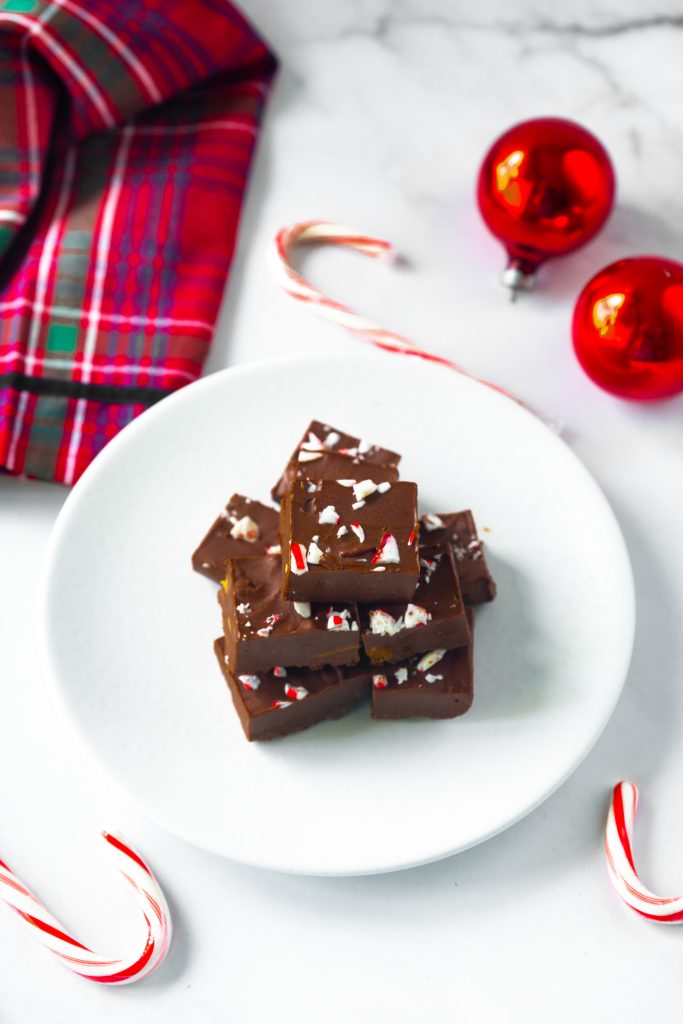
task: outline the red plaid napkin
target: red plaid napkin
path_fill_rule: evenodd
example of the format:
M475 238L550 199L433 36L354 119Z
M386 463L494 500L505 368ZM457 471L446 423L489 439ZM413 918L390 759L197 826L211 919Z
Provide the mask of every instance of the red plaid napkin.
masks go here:
M73 483L109 439L152 403L199 376L213 330L233 252L241 203L263 103L275 68L274 58L243 18L224 0L0 0L0 466L9 472Z

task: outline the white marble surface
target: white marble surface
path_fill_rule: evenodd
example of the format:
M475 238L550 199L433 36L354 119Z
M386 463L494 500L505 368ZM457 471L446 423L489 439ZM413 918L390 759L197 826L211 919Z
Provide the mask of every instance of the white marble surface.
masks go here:
M268 115L245 215L238 257L208 369L285 352L333 351L358 344L292 306L271 284L262 254L276 226L300 218L327 216L392 239L410 261L404 269L365 263L361 257L328 252L307 257L306 269L319 283L389 326L503 384L564 425L569 441L603 485L619 516L632 556L640 602L636 649L625 692L612 721L591 755L555 796L517 827L476 849L434 866L389 876L348 880L292 878L241 868L189 847L142 819L86 759L56 714L36 653L36 583L49 531L66 493L58 487L0 479L0 780L0 851L86 940L115 949L137 923L116 879L97 855L97 828L121 827L146 853L169 892L178 929L167 967L146 984L107 992L73 978L41 952L21 925L0 908L0 1024L109 1021L209 1022L314 1021L605 1021L673 1020L683 988L680 930L648 925L625 912L607 886L600 837L610 784L619 776L635 779L645 791L636 848L642 872L653 887L671 892L683 886L683 637L680 626L683 603L683 399L642 408L601 394L581 373L569 348L568 329L573 300L581 284L601 265L621 255L650 250L683 259L683 201L680 190L683 9L670 1L461 4L451 0L251 0L243 6L280 52L283 68ZM543 270L538 294L511 308L497 283L503 253L479 223L471 195L478 161L492 138L515 120L544 113L575 117L599 134L616 162L619 206L603 235L586 249Z

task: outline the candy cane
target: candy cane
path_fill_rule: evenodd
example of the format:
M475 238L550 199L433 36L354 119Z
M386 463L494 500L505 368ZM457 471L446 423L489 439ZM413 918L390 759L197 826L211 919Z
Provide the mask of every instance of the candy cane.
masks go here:
M632 837L638 799L638 788L633 784L622 780L614 788L606 827L605 842L608 874L619 896L630 908L646 918L663 923L677 923L683 921L683 897L662 898L651 893L641 882L635 868L632 850Z
M105 958L95 953L68 933L43 905L0 859L0 897L28 923L42 942L64 965L77 974L91 981L107 984L121 985L140 980L155 971L166 957L172 937L172 926L170 914L163 892L151 871L138 854L119 838L104 831L102 834L117 867L131 887L145 920L146 935L140 949L128 957L120 959Z
M417 347L414 343L394 332L385 330L349 308L326 297L292 268L290 255L297 244L325 244L349 248L374 258L395 260L396 254L392 245L387 241L359 234L345 227L324 221L312 220L283 227L276 234L271 251L272 263L276 279L291 297L309 305L314 311L383 350L413 356L442 365L483 384L523 405L522 401L502 388L467 371L461 366L446 358Z

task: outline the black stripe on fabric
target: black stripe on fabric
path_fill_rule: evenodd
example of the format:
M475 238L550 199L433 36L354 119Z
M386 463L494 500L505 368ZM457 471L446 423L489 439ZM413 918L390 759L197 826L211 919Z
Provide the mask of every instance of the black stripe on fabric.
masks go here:
M0 374L0 389L11 388L31 394L80 399L113 404L143 404L149 406L154 404L171 392L157 388L125 387L87 383L76 381L34 377L16 373Z

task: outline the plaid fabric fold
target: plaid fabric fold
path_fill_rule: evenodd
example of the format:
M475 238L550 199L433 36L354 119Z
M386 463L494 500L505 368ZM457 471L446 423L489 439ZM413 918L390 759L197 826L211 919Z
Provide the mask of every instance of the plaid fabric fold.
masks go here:
M199 376L213 330L233 252L239 214L262 108L275 68L275 59L239 13L223 0L0 0L0 466L9 472L73 483L110 438L153 402Z

